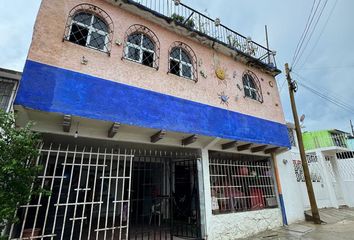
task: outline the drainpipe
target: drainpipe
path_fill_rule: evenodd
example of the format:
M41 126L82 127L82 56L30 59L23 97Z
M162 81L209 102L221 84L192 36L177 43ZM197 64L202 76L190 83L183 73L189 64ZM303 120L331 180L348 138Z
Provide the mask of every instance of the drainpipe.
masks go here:
M286 215L285 206L282 193L282 188L281 186L279 172L277 163L275 154L273 153L271 153L271 157L273 161L274 171L275 176L276 180L277 190L278 188L278 194L280 205L282 215L283 225L288 225L287 217Z

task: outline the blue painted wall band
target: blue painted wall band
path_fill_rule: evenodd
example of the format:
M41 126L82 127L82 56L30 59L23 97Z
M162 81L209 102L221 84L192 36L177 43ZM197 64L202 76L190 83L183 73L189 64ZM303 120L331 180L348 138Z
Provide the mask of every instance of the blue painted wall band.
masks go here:
M210 136L249 142L263 144L270 144L283 147L290 147L286 125L231 111L147 90L64 69L28 60L26 63L15 104L29 108L43 111L60 113L100 120L116 122L143 127Z

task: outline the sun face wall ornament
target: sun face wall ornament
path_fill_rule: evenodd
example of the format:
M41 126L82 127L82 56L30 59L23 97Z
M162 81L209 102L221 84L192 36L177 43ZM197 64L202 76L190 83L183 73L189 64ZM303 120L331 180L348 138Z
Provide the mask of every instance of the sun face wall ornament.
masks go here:
M228 75L227 70L226 68L221 66L220 61L216 53L214 53L213 60L214 63L213 64L214 73L217 79L219 84L222 83L226 85L227 85L227 82L229 79Z

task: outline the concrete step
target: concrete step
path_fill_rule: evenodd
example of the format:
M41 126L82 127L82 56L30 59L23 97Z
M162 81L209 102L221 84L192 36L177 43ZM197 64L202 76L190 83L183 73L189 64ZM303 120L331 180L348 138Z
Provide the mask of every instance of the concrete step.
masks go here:
M340 209L333 208L329 208L319 209L320 218L323 223L333 223L337 222L350 218L354 217L354 210L353 208L345 207L343 208L338 208ZM312 214L313 213L309 210L307 211L305 211L305 220L308 221L313 221Z

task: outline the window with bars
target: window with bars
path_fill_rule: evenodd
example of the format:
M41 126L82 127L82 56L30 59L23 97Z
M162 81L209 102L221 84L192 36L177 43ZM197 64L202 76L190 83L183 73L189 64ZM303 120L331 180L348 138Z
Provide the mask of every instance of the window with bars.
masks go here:
M159 57L160 46L159 41L157 37L151 30L144 26L136 24L137 25L133 25L127 30L126 35L124 51L123 58L131 61L139 63L146 66L158 69Z
M277 207L277 200L275 190L275 184L269 159L259 160L254 161L254 160L217 159L209 159L212 206L212 210L213 214L218 214L232 212L240 212Z
M246 71L243 75L242 79L243 81L245 97L247 97L255 100L261 102L263 102L263 100L260 83L256 75L250 71Z
M93 5L89 4L80 4L71 10L66 28L66 33L64 39L76 44L109 53L111 48L113 23L111 19L106 12L99 8Z
M296 147L296 142L295 138L294 131L292 128L288 128L288 134L291 145L291 146Z
M133 61L140 63L146 66L153 67L155 56L155 46L151 39L142 33L135 33L130 35L129 34L128 38L126 50L126 58Z
M183 43L179 42L175 42L171 47L169 53L169 73L182 77L196 81L198 80L197 78L197 74L196 57L194 53L190 47Z
M13 94L14 92L15 82L4 80L0 79L0 109L6 112L7 110L8 112L10 102Z

